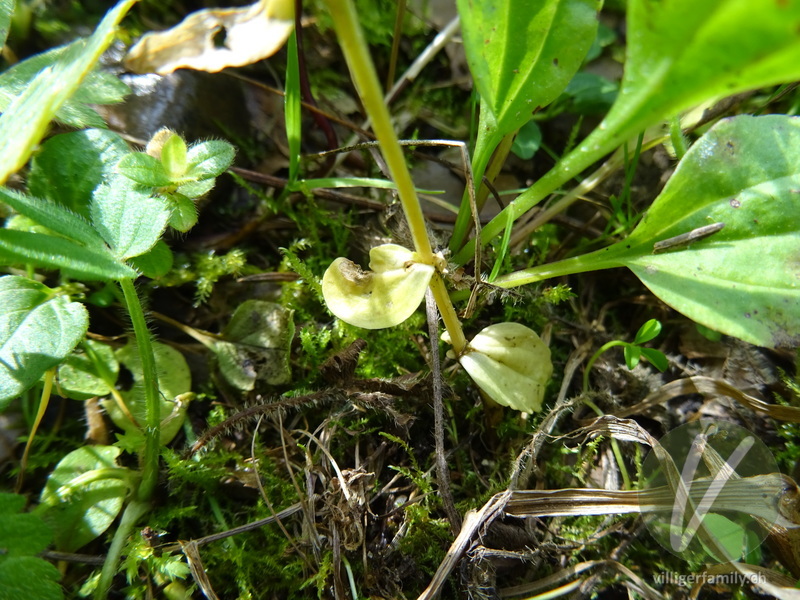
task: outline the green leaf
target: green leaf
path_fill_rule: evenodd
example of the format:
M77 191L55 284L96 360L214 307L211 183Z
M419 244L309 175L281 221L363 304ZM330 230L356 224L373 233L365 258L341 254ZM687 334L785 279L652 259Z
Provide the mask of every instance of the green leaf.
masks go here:
M217 355L220 370L227 381L239 389L252 391L257 380L262 381L269 385L280 385L288 383L291 379L291 368L289 362L291 344L294 338L294 325L291 311L275 303L257 300L248 300L238 306L230 321L223 331L224 341L213 342L212 348Z
M191 377L189 369L183 356L176 350L164 344L154 342L153 347L156 363L158 382L161 398L160 408L161 420L160 440L162 445L168 444L182 427L188 403L177 398L191 391ZM135 422L112 400L103 400L102 404L115 424L129 434L132 445L140 449L145 440L142 429L147 421L146 401L144 389L141 384L143 376L138 349L130 343L116 351L116 359L131 372L135 384L129 391L121 392L129 413Z
M171 185L172 181L166 171L162 162L158 159L145 153L138 152L128 154L121 160L117 166L117 172L127 178L140 185L148 187L165 187Z
M44 268L59 269L76 278L102 281L125 278L134 278L138 274L133 269L118 261L106 251L87 248L67 239L39 233L9 230L0 230L0 264L15 265L27 263Z
M169 247L163 240L159 240L156 245L147 252L131 259L130 262L141 274L152 279L155 279L163 276L170 271L173 265L174 259L173 253Z
M173 209L169 221L169 226L181 232L185 232L192 228L198 221L198 216L197 209L193 200L179 193L169 194L169 199Z
M598 22L596 14L600 4L595 0L457 0L467 60L482 102L482 110L489 113L498 138L519 128L530 119L533 112L553 101L562 92L579 68L595 37Z
M190 166L186 178L205 179L221 175L232 163L235 156L235 148L227 142L216 140L212 140L191 145L186 156Z
M26 598L46 600L63 600L63 594L59 583L61 574L53 565L34 555L44 550L53 538L53 533L37 514L29 513L21 513L26 503L25 497L3 492L0 496L0 547L4 551L0 555L0 600L16 600L20 598Z
M130 92L129 88L112 73L100 70L93 70L87 74L71 98L68 98L56 112L54 119L75 128L94 127L105 127L105 123L98 113L88 105L107 104L119 102ZM49 50L31 57L15 65L0 75L0 109L6 110L16 97L22 94L31 83L44 69L52 67L69 52L84 45L84 40L78 40L70 44Z
M631 236L622 244L633 247L621 259L658 297L695 321L715 330L766 347L794 347L800 344L800 261L798 253L797 224L800 220L800 119L776 115L760 117L742 116L720 122L691 148L667 185ZM653 243L718 221L726 225L721 231L686 248L652 255Z
M628 4L627 55L623 82L617 100L601 124L576 148L482 229L481 238L485 244L505 227L507 210L516 219L560 186L609 153L650 127L704 102L745 91L800 79L800 0L761 3L755 10L753 4L744 0L630 0ZM464 264L473 251L473 244L467 244L451 258L458 264ZM466 225L470 216L465 211L458 217Z
M730 560L739 560L742 556L746 548L746 531L741 525L733 521L722 515L714 513L706 513L703 517L702 522L708 534L714 538L724 551L725 556L719 556L704 543L703 546L707 553L713 558L721 562L726 562ZM702 542L702 538L698 538Z
M82 447L67 454L58 464L50 475L40 497L40 504L36 512L53 528L55 545L59 550L73 552L96 538L108 529L120 511L128 492L127 471L116 464L116 460L121 453L121 448L95 445Z
M640 348L641 354L655 367L661 372L664 372L669 366L669 361L665 355L661 351L651 348Z
M35 514L27 513L18 514L23 510L26 503L26 497L3 492L0 496L0 546L3 550L3 556L15 556L34 555L44 550L53 538L51 529Z
M209 192L214 186L216 181L214 177L208 179L200 180L187 183L181 185L176 189L176 193L187 197L193 199L199 198Z
M501 287L512 287L552 276L627 265L657 297L701 325L757 345L774 348L800 346L800 255L798 251L797 224L800 220L800 118L775 115L758 117L741 116L721 121L691 147L662 192L632 234L624 241L590 254L504 276L494 282ZM653 253L656 245L718 222L725 228L679 246L672 242L665 252Z
M642 353L642 349L640 347L629 344L625 344L623 347L625 361L628 368L632 370L637 366L640 361Z
M532 120L521 127L514 141L511 149L514 154L523 160L527 160L533 157L541 145L542 139L542 135L540 127L535 121Z
M32 556L6 557L0 559L0 600L18 600L22 598L35 598L39 600L62 600L64 597L62 589L58 582L61 578L61 574L55 566L38 557Z
M119 370L119 365L110 346L93 340L85 340L80 349L73 352L58 368L58 390L67 397L77 400L85 400L97 396L104 396L110 393L112 387L116 382Z
M91 208L92 222L118 258L125 259L143 254L152 248L161 236L167 225L171 212L165 200L161 198L127 185L125 179L119 177L112 180L111 184L101 184L94 193Z
M0 49L5 43L9 32L12 13L13 15L15 2L14 0L0 0Z
M86 219L58 203L50 200L46 200L27 195L7 188L0 188L0 201L6 204L18 213L30 219L37 224L83 245L98 249L106 249L103 239Z
M650 341L659 335L662 329L661 323L656 319L650 319L641 326L636 335L633 344L642 344Z
M0 147L0 184L4 183L9 175L24 165L35 146L41 140L49 123L66 100L72 95L113 40L116 27L136 0L123 0L104 17L93 35L84 41L70 45L70 47L53 67L42 70L0 116L0 139L5 141Z
M17 276L2 276L0 280L0 304L3 308L0 312L0 411L4 408L11 400L35 384L47 370L62 361L73 349L84 336L88 328L88 313L82 305L63 296L57 296L44 285L29 279Z
M161 150L161 160L164 169L171 180L178 180L185 175L188 167L186 143L180 135L173 133L166 141Z
M34 155L28 179L28 189L32 195L47 199L64 206L88 218L90 201L94 190L113 173L120 159L130 153L127 144L118 134L104 129L89 129L54 136L46 141ZM51 226L47 226L54 231L60 231Z
M594 73L582 72L576 74L564 91L563 97L566 101L568 110L577 114L586 115L604 113L613 105L618 93L618 84Z

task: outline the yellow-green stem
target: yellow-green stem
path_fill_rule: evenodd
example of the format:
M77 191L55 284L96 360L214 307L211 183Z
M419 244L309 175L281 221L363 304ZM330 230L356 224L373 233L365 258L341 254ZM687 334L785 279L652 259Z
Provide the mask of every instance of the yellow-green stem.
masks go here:
M398 194L407 220L416 251L421 262L433 265L437 262L432 252L424 218L411 176L384 100L382 90L364 38L352 0L326 0L340 44L363 105L372 123L372 127L391 175L397 187ZM435 273L430 284L436 302L452 341L455 352L459 353L464 349L466 342L461 326L441 278Z

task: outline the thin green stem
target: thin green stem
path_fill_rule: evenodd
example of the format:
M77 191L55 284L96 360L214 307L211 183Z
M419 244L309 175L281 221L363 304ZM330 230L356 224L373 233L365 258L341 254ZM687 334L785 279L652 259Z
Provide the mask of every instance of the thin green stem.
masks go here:
M126 507L123 513L108 552L101 572L100 579L94 593L94 600L102 600L106 598L112 582L127 539L139 520L150 508L149 502L141 502L133 499Z
M380 85L352 0L326 0L329 11L333 19L338 38L361 100L369 118L398 193L409 227L416 251L422 263L436 265L439 260L433 253L420 203L398 139L385 103ZM456 353L460 353L467 346L461 325L443 282L438 274L434 274L430 286Z
M132 280L124 279L119 282L123 293L128 313L130 317L141 362L146 412L146 418L144 431L145 441L144 453L141 459L142 467L142 476L141 483L137 491L137 500L147 504L152 497L158 482L160 446L160 426L161 422L159 389L153 348L150 334L139 298Z
M614 340L603 345L597 350L587 363L583 376L583 391L584 393L588 392L589 384L589 374L594 364L602 354L611 348L619 346L624 346L626 343L619 340Z

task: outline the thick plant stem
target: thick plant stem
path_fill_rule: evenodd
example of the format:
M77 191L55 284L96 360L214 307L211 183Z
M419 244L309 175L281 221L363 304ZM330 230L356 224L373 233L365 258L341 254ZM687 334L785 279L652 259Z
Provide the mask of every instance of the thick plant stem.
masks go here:
M95 600L102 600L106 598L115 574L126 541L139 520L150 508L149 502L141 502L133 499L125 508L103 565L99 582L93 596Z
M361 100L372 123L373 129L394 182L407 220L416 251L423 263L435 265L437 260L432 251L422 210L401 148L384 101L382 90L364 38L352 0L325 0L333 20L339 41ZM467 344L459 321L441 278L435 273L430 286L446 327L449 333L456 353L460 353Z
M141 483L136 493L136 499L142 502L149 502L155 490L158 478L160 445L160 426L161 422L159 390L153 347L141 303L132 280L124 279L120 281L128 313L130 317L140 357L145 397L146 417L144 434L145 438L144 454L141 458L142 470Z

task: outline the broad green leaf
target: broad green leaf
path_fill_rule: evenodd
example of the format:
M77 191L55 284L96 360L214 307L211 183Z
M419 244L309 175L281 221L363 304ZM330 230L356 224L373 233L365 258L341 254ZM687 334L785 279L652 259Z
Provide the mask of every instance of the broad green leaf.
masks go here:
M118 258L125 259L143 254L152 248L161 236L170 217L171 211L165 200L157 196L151 196L148 192L136 189L126 183L125 178L117 177L109 184L103 183L94 193L90 210L93 223Z
M122 452L119 447L95 445L82 447L67 454L57 465L49 477L41 494L39 506L36 511L53 529L55 545L59 550L72 552L82 547L105 532L118 515L129 490L129 485L125 480L128 471L117 465L116 460Z
M87 74L72 97L67 99L56 112L54 119L75 128L92 127L105 127L105 123L98 113L89 105L118 103L130 92L129 88L112 73L101 70L93 70ZM84 40L78 40L70 44L35 55L15 65L0 75L0 111L6 110L16 97L23 93L37 75L46 68L51 67L69 51L73 48L84 44Z
M759 117L741 116L721 121L692 146L665 187L632 234L626 240L591 254L498 278L494 285L511 287L550 276L627 265L655 295L696 322L715 330L767 348L800 346L800 245L797 232L800 214L800 118L772 115ZM655 245L712 224L724 223L724 228L708 236L654 254Z
M0 188L0 202L7 204L16 212L37 224L80 244L100 250L106 249L103 239L86 219L60 204L50 200L46 200L31 196L6 188Z
M104 129L89 129L57 135L47 140L33 156L27 182L29 191L32 195L47 199L64 206L88 218L89 214L89 206L93 192L103 180L111 176L119 160L130 153L128 146L118 134ZM60 231L51 226L47 226L54 231ZM84 238L72 237L79 241Z
M138 152L129 154L122 159L117 166L117 172L134 182L140 185L148 187L165 187L170 185L172 181L164 168L164 166L160 160L145 153Z
M515 138L511 149L514 154L523 160L527 160L533 157L541 145L542 139L542 135L540 127L535 121L531 120L520 128L519 132Z
M669 361L665 355L661 351L651 348L640 348L641 354L657 369L661 372L664 372L669 366Z
M156 363L158 382L161 398L160 412L162 420L160 439L162 445L168 444L182 427L189 401L179 398L191 391L191 375L185 360L178 351L164 344L154 342L153 347ZM132 343L116 351L116 359L131 372L135 384L130 390L121 393L128 411L127 415L113 400L105 400L101 402L114 423L128 434L130 443L135 447L140 447L145 442L142 430L146 422L146 403L144 390L141 384L143 376L138 350ZM133 422L128 415L133 417Z
M123 0L106 15L92 36L70 47L54 66L46 68L40 72L20 95L16 97L0 118L0 160L0 184L5 183L6 179L25 164L36 144L41 140L49 123L63 104L72 95L113 40L116 27L136 0Z
M0 557L0 600L18 600L22 598L27 598L41 600L63 600L64 596L60 583L61 574L55 566L37 556L22 556L20 557Z
M73 241L63 238L40 233L0 229L0 264L12 265L31 264L42 268L59 269L76 278L102 281L137 277L137 272L114 258L108 251L84 247Z
M227 142L216 140L211 140L191 145L187 153L187 160L190 166L186 177L197 179L205 179L221 175L232 163L235 156L235 148Z
M72 302L66 297L56 295L44 285L24 277L3 275L0 279L0 344L0 411L4 408L11 400L35 384L47 370L62 361L82 339L88 328L88 313L81 303Z
M800 0L785 0L759 3L756 7L750 0L630 0L628 4L627 51L624 78L617 100L600 126L573 151L483 228L481 238L485 244L505 228L507 211L517 218L561 185L649 127L675 116L681 112L710 100L747 90L800 80ZM474 250L470 243L452 257L457 264L463 264ZM469 214L462 219L467 223Z
M129 262L143 275L152 279L155 279L163 276L170 271L173 265L174 259L173 253L169 247L163 240L159 240L149 251L143 254L132 258Z
M14 11L15 0L0 0L0 48L2 48L6 41L10 29L11 17Z
M21 512L27 502L24 496L2 492L0 496L0 546L3 550L2 556L13 556L36 555L47 547L53 536L49 527L35 514Z
M58 371L58 391L67 397L77 400L85 400L97 396L104 396L110 393L117 380L119 365L110 346L93 340L85 340L83 344L60 365Z
M535 112L557 98L578 70L594 40L598 24L597 13L601 3L597 0L457 0L467 60L481 100L480 121L478 125L478 135L472 161L475 178L480 181L489 159L502 139L527 123ZM463 209L454 236L460 239L467 215Z
M258 300L247 300L238 307L222 333L224 340L215 342L211 346L217 356L220 370L229 383L242 390L253 390L257 381L262 381L269 385L280 385L288 383L291 379L291 368L289 362L291 344L294 338L294 325L291 311L275 303Z
M482 104L481 121L497 130L497 139L519 128L528 121L535 111L555 100L567 85L582 63L595 37L598 22L596 14L600 4L597 0L457 0L467 58Z

